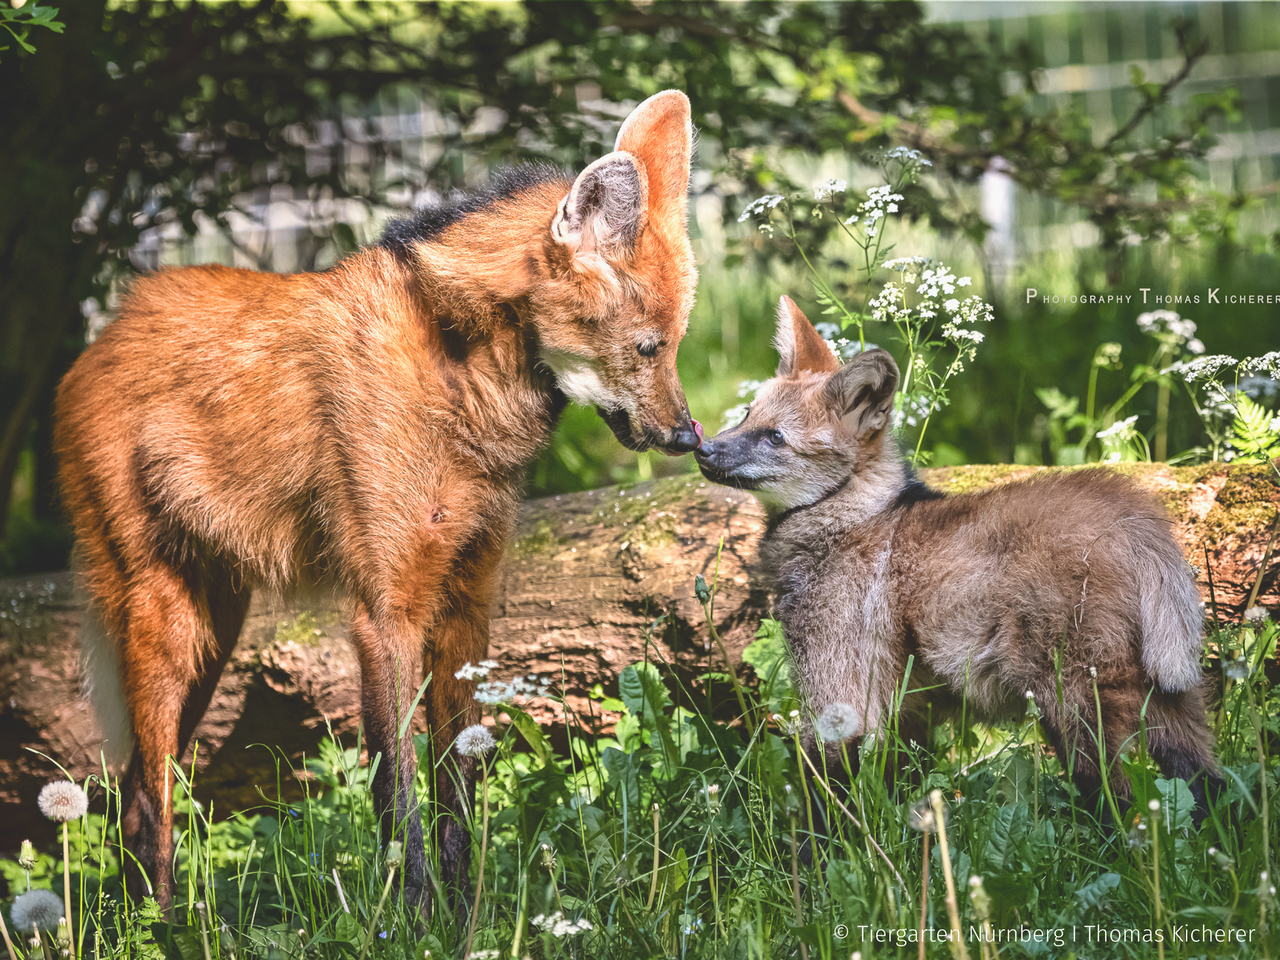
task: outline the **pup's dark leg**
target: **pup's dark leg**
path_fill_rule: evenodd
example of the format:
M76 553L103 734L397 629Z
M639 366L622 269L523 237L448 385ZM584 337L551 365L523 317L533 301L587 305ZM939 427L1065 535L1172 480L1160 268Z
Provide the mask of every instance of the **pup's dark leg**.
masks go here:
M1091 696L1087 715L1085 704L1078 699L1066 698L1063 704L1047 699L1039 701L1042 706L1041 724L1063 768L1069 772L1080 796L1080 806L1084 809L1098 812L1099 822L1110 824L1112 819L1103 788L1104 783L1100 763L1097 733L1096 707ZM1130 786L1116 762L1119 745L1109 735L1104 741L1112 771L1110 783L1114 796L1123 811L1129 800ZM1104 707L1104 722L1108 723Z
M1179 693L1153 692L1149 701L1146 714L1146 734L1149 751L1167 778L1179 778L1188 782L1196 804L1193 819L1197 826L1209 815L1211 802L1216 802L1225 787L1225 782L1218 771L1212 749L1212 736L1208 728L1203 690L1197 688Z

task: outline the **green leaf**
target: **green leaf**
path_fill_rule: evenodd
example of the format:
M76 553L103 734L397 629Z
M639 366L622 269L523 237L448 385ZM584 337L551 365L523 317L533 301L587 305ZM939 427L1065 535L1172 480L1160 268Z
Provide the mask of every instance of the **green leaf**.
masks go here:
M508 703L503 702L502 709L511 716L513 725L529 745L538 759L544 763L548 762L553 755L553 751L540 726L528 713Z
M156 943L162 949L167 960L203 960L203 951L198 935L188 928L161 922L152 924L150 929Z
M1121 878L1117 873L1109 872L1101 875L1098 879L1076 891L1075 896L1082 910L1086 910L1100 905L1114 891L1120 886Z
M609 780L626 793L629 806L632 811L636 811L640 793L638 771L634 753L625 753L613 747L605 747L601 757L601 763L608 775Z
M334 924L331 936L334 940L352 943L360 943L363 931L356 918L346 912L338 916Z
M1000 807L991 824L984 850L985 869L989 871L1009 869L1016 855L1018 846L1025 833L1028 820L1028 808L1024 801Z
M664 711L671 703L669 695L654 664L641 663L625 667L619 678L619 691L630 714L639 717L644 728L656 732L661 741L665 759L670 763L675 763L676 751L670 728L670 720Z

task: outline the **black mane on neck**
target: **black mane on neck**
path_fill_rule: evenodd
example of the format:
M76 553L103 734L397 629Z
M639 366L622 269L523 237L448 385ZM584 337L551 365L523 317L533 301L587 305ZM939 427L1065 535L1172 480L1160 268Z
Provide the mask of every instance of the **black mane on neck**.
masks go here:
M457 193L435 205L418 210L410 216L389 221L381 238L376 245L395 252L400 252L417 242L433 239L449 226L458 222L468 215L484 210L503 200L535 187L556 183L563 183L567 192L573 181L560 169L548 163L527 163L496 171L486 186L476 192L468 194Z

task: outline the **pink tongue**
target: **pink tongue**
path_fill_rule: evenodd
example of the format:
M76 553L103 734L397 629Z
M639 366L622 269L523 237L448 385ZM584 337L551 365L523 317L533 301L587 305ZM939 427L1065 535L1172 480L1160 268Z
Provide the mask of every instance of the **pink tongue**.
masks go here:
M699 446L701 446L704 436L703 426L696 419L692 419L693 428L698 439Z

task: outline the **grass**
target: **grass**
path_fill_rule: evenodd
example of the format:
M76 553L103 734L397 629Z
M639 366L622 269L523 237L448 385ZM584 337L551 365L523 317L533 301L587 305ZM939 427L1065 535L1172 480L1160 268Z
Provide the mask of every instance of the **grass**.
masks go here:
M1276 786L1270 748L1280 729L1275 694L1261 667L1280 629L1268 621L1226 627L1209 638L1228 666L1215 727L1229 791L1202 827L1193 827L1187 784L1162 779L1138 745L1121 760L1134 786L1134 801L1116 830L1080 801L1039 734L1034 703L1023 722L988 730L935 726L928 744L902 743L891 729L862 743L860 772L847 792L834 772L802 767L790 711L797 708L778 625L767 620L746 656L756 676L736 692L714 654L696 688L673 688L664 663L638 663L621 671L616 697L600 695L597 706L620 713L614 736L590 738L571 714L563 753L512 704L499 705L498 750L489 757L487 820L477 801L473 859L487 826L487 861L478 898L473 956L518 958L757 957L1018 957L1269 956L1280 951L1269 857L1277 845ZM308 797L299 804L268 803L219 821L187 798L191 784L181 776L175 910L164 918L149 899L127 904L121 899L114 781L94 776L87 785L101 809L70 825L75 955L89 958L459 957L468 933L447 910L426 921L408 914L394 891L399 877L378 842L360 747L331 737L306 764ZM11 898L31 886L62 891L60 851L39 855L31 865L0 861ZM16 939L18 956L58 955L48 936L38 951Z

